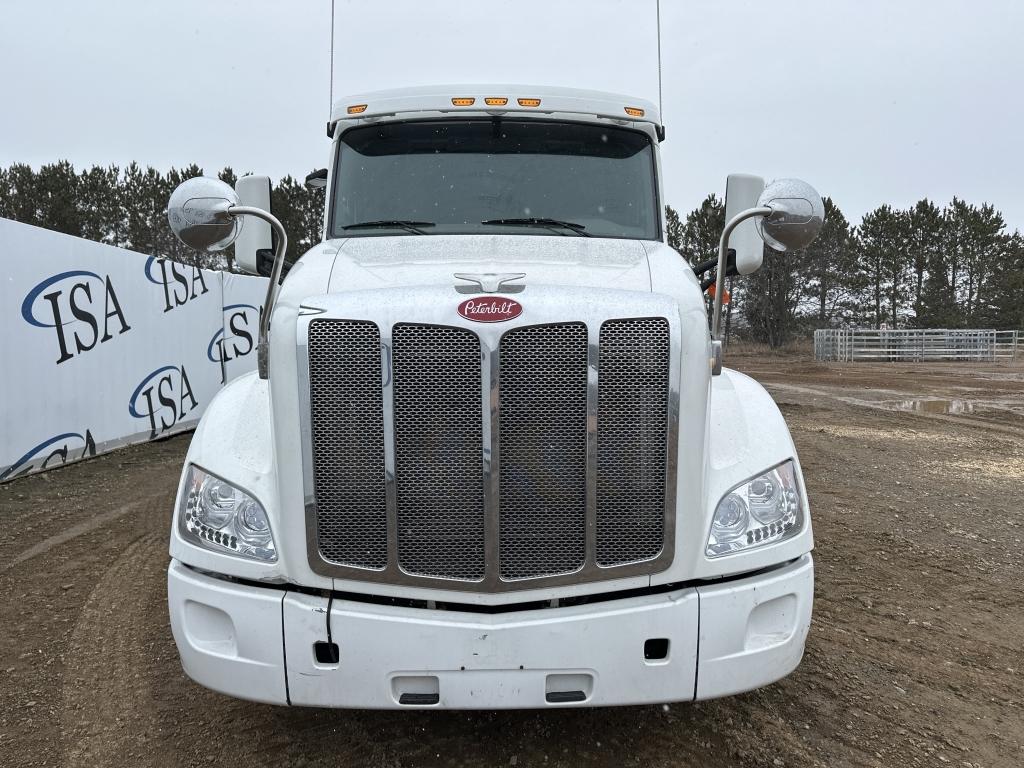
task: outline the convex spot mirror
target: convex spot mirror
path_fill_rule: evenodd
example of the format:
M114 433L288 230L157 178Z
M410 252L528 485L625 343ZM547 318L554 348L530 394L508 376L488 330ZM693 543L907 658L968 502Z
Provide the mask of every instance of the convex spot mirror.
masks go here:
M758 201L758 207L772 208L772 213L759 218L757 225L759 233L766 244L777 251L784 252L804 248L814 241L824 224L824 207L822 199L815 189L805 182L795 179L780 179L772 182L766 186Z
M237 237L242 225L242 218L231 215L230 208L239 205L239 199L232 187L222 181L205 177L196 177L182 182L171 195L167 209L168 222L176 237L187 246L198 251L209 252L221 251L231 245Z

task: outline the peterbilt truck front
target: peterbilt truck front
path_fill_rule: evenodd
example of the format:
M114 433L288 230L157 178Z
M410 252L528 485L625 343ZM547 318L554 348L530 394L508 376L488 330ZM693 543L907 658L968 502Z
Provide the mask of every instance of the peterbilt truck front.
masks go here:
M537 708L684 701L728 695L770 683L793 671L802 655L811 615L813 578L811 522L798 457L778 407L756 381L721 366L721 344L710 332L701 277L666 242L658 148L665 135L654 104L599 92L503 85L438 87L370 93L339 101L333 112L323 240L292 265L280 287L284 234L270 212L265 179L248 176L234 189L206 179L185 182L172 199L168 214L178 236L193 246L213 250L234 242L243 269L271 274L260 344L260 370L231 381L212 402L192 438L173 515L167 588L172 628L185 671L197 682L229 695L276 704L380 708ZM805 186L735 176L717 274L758 268L754 221L772 245L792 248L812 238L820 221L820 199Z

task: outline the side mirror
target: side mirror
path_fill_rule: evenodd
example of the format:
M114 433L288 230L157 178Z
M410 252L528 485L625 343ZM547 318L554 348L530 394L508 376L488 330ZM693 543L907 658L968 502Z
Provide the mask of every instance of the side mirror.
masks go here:
M766 244L779 251L795 250L806 247L816 238L824 222L824 204L819 194L807 183L794 179L781 179L768 185L759 196L756 207L747 208L728 218L720 239L712 316L712 344L715 351L711 359L712 373L716 376L721 370L721 331L722 299L726 274L727 254L732 233L744 223L758 219L758 231Z
M230 214L230 209L239 204L239 198L231 187L220 180L203 177L196 177L185 181L176 188L170 197L167 209L168 222L176 237L187 246L196 250L206 252L220 251L232 244L238 236L242 226L241 219Z
M758 218L757 225L761 237L767 245L778 251L798 250L807 246L816 239L824 223L824 207L822 199L815 189L805 182L795 179L783 179L772 182L765 188L757 203L758 207L771 209L771 214Z
M271 225L263 220L254 218L246 223L235 244L235 263L240 270L249 274L269 276L273 260L273 246ZM235 190L242 205L271 212L271 182L268 176L249 175L238 178L235 185Z
M763 242L753 219L748 219L739 224L732 232L728 247L735 252L736 271L741 275L748 275L758 270L763 263ZM727 222L743 211L759 205L759 199L765 188L765 181L762 177L745 174L730 174L727 178L725 202L725 221Z
M169 223L176 236L189 247L205 251L217 251L227 247L238 237L243 217L266 223L276 236L266 297L260 319L257 353L258 372L261 379L267 379L269 367L268 338L270 320L287 246L287 235L282 225L267 209L240 204L240 198L230 186L216 179L197 177L183 182L173 192L168 203L167 214Z
M327 184L328 174L328 168L323 168L310 173L305 177L305 185L310 188L315 189L325 188Z

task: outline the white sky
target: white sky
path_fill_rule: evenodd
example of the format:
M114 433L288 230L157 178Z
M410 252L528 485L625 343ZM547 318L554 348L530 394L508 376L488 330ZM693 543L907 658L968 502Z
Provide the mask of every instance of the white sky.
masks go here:
M662 28L666 201L685 214L713 190L721 194L729 172L802 177L836 201L852 221L884 201L904 207L925 196L943 204L953 196L996 204L1012 227L1024 229L1024 3L1014 0L662 0ZM237 170L301 177L327 159L330 0L93 0L3 0L0 21L0 165L69 159L78 166L136 161L162 169L196 162L210 172L229 164ZM377 88L449 82L532 82L618 91L657 100L655 0L336 0L335 96Z

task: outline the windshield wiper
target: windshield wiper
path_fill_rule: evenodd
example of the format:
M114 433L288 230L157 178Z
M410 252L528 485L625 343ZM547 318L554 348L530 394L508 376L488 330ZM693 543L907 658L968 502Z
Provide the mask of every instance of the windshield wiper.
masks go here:
M373 221L362 222L342 226L343 230L358 229L387 228L400 228L412 233L421 235L426 234L419 228L435 226L435 222L408 220L377 220Z
M581 236L592 236L585 231L585 225L557 219L538 217L529 217L527 218L504 218L485 220L480 223L484 225L529 226L545 227L551 229L560 228L569 230Z

